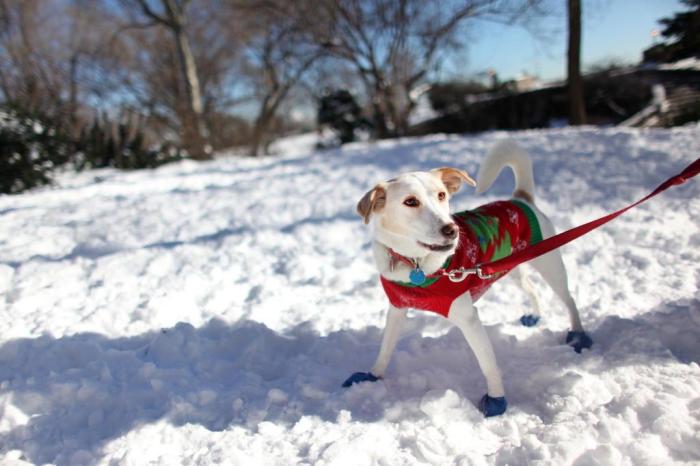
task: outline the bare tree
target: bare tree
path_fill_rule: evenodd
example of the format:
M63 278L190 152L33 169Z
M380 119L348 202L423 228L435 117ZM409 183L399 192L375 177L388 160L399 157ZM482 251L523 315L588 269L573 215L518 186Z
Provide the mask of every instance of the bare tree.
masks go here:
M245 74L252 78L255 95L258 101L258 109L254 119L250 145L250 154L254 156L266 151L271 139L270 128L281 105L288 97L290 92L325 51L322 47L318 46L306 25L308 15L313 14L314 2L306 1L290 2L278 0L269 0L265 2L253 2L254 8L244 8L239 5L240 11L246 23L249 36L246 47Z
M99 2L83 0L0 0L0 20L3 26L0 30L0 89L4 99L30 111L37 111L56 118L68 129L76 131L83 122L81 116L87 96L104 90L100 67L99 50L103 48L105 32L109 29L107 17Z
M569 109L569 121L571 125L581 125L586 123L586 116L583 86L580 68L581 32L581 0L567 0L568 10L568 22L569 28L567 62L567 74Z
M429 2L418 0L327 0L320 3L319 8L323 16L316 26L318 40L327 47L330 53L351 63L360 77L371 100L376 131L379 137L405 134L409 123L408 119L417 102L416 88L439 63L438 55L463 45L464 35L458 35L459 28L469 17L492 18L510 21L522 14L530 7L538 4L538 0L509 1L485 0L470 0L457 2L449 0L437 0Z
M54 16L48 12L49 8L53 9L55 5L46 5L37 0L18 1L14 0L2 0L3 21L4 25L0 35L0 85L6 100L18 103L29 110L47 112L63 108L61 94L66 88L60 72L59 64L53 52L56 51L48 39L46 31L55 31L56 25L50 21Z
M206 129L204 128L202 115L203 111L202 93L198 71L188 32L188 14L187 9L192 0L158 0L158 7L148 0L122 0L122 4L129 8L137 7L144 18L152 24L163 27L171 34L177 53L177 60L180 75L184 84L186 97L184 120L182 124L182 132L183 142L191 157L198 159L207 159L211 157L206 141Z

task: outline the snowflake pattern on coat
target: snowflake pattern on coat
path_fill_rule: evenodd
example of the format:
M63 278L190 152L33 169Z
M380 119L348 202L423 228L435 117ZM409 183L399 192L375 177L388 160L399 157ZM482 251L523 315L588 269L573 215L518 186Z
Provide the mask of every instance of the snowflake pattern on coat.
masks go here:
M444 267L447 272L461 268L470 268L506 257L513 253L542 240L540 227L532 208L523 202L514 199L509 201L499 201L484 205L472 210L455 213L453 217L459 228L459 244L454 255L448 259ZM448 277L440 276L431 278L421 285L392 281L381 277L381 282L389 300L395 306L401 308L412 308L435 312L447 317L452 301L468 290L475 302L494 282L506 274L501 274L488 279L481 279L474 275L468 276L464 281L457 283L451 282Z

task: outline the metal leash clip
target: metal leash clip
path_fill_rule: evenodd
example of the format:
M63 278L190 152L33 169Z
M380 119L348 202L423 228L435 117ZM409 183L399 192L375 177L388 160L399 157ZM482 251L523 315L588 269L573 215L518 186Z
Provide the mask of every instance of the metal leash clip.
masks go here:
M476 274L480 279L484 280L492 278L495 275L491 274L487 274L483 273L480 266L478 264L473 268L461 268L455 269L451 271L447 274L450 281L457 283L464 281L469 275Z

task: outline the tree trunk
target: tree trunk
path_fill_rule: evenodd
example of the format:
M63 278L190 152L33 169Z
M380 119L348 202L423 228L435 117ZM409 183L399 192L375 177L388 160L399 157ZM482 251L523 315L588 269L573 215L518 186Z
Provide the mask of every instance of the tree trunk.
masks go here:
M270 145L273 139L269 134L269 128L281 104L296 81L294 80L278 87L269 94L264 97L260 110L254 124L250 150L250 156L259 156L261 148L266 156ZM267 135L267 141L264 140Z
M69 89L68 116L71 133L75 132L77 135L78 127L78 81L78 55L74 53L69 62Z
M586 118L585 103L583 89L583 83L580 71L581 31L581 0L568 0L568 15L569 27L568 50L568 89L569 111L569 125L581 125L586 123Z
M260 156L260 150L262 145L262 138L268 123L261 114L255 121L251 137L251 142L249 151L249 155L255 157Z
M286 94L286 90L282 90L278 89L274 94L266 96L263 100L260 111L254 122L249 155L256 157L265 154L266 156L270 138L268 132L271 124L279 106ZM263 140L268 136L266 141Z
M172 22L171 29L174 35L182 76L184 80L188 104L187 108L188 114L183 122L183 142L192 158L200 160L210 159L212 157L207 150L206 137L206 131L203 124L202 114L203 110L201 90L196 63L186 31L187 22L185 14L180 7L171 0L163 0Z
M188 103L188 117L183 123L183 134L186 147L193 159L204 160L211 158L206 148L205 133L202 120L202 105L201 90L196 65L189 41L184 28L177 28L172 31L175 35L180 64L182 69L182 75L184 79Z
M207 143L207 132L204 126L202 116L203 110L201 89L196 64L187 33L187 23L186 8L190 0L160 0L164 10L163 14L156 13L150 6L148 0L137 0L144 15L171 31L175 40L181 76L185 85L186 101L181 115L179 111L183 146L193 159L204 160L211 158Z
M273 97L267 94L264 98L259 111L255 119L252 130L249 152L250 156L256 157L260 155L261 146L265 147L262 140L266 133L272 115L270 102Z
M401 85L400 88L402 93L403 101L398 109L396 117L397 119L396 126L398 135L403 136L408 134L410 126L409 120L413 111L417 105L417 101L412 98L411 93L411 85ZM420 98L419 94L418 98Z
M391 124L389 137L393 137L401 136L400 131L397 115L397 105L395 101L394 88L385 86L383 89L383 97L385 104L387 122Z
M176 37L179 60L182 68L182 72L186 82L186 89L190 107L193 112L198 115L202 115L202 105L201 90L194 58L189 41L184 29L178 28L174 31Z
M386 123L387 118L383 103L381 101L379 96L375 96L372 100L373 118L373 129L376 139L384 139L389 137L389 130Z

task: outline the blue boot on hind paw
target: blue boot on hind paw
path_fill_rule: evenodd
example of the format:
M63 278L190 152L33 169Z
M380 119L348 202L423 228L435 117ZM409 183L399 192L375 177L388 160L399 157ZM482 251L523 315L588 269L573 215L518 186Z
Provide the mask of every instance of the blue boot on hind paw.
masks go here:
M566 339L566 343L571 346L572 346L576 353L581 353L582 349L590 349L593 343L592 339L583 331L568 331Z
M380 379L369 372L356 372L351 375L342 385L342 387L346 388L358 383L365 382L374 382Z
M533 314L525 314L520 317L520 321L523 326L530 327L537 325L540 319L540 316Z
M506 411L507 407L507 402L505 397L491 397L487 394L482 397L479 403L478 409L487 417L496 416L502 414Z

